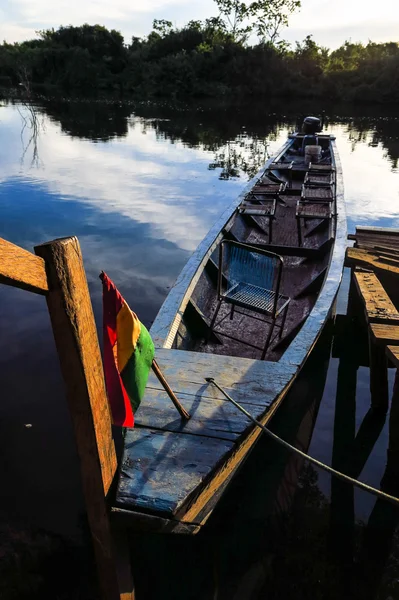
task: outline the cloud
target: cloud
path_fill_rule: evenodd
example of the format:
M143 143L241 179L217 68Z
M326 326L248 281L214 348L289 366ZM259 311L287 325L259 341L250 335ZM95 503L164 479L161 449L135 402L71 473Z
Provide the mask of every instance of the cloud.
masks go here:
M50 193L56 194L64 202L77 199L84 204L88 204L105 213L117 213L136 222L149 224L153 237L174 241L181 249L192 251L208 230L217 216L228 203L225 192L228 187L232 200L245 181L229 182L227 186L218 181L216 173L208 171L207 166L214 158L213 153L193 148L187 149L180 141L173 144L165 140L156 140L155 130L148 130L145 136L141 132L141 120L137 119L131 124L126 138L105 144L94 144L90 141L70 138L61 133L60 126L46 119L45 131L41 135L39 141L39 154L43 168L28 170L29 178L41 185L45 185ZM1 118L9 142L0 151L0 183L20 175L20 164L18 157L23 153L19 133L21 127L20 116L14 107L2 109ZM29 164L29 153L25 158L25 165ZM25 132L25 140L29 134L28 128ZM195 186L196 179L201 185ZM203 186L205 180L209 185Z
M127 42L132 35L143 36L149 33L154 18L165 18L170 20L177 26L181 26L193 19L202 19L219 13L214 0L194 0L190 2L183 0L148 0L142 2L127 0L92 0L86 3L79 0L59 0L55 2L48 0L2 0L0 11L0 38L12 42L34 37L34 30L71 24L79 25L85 22L103 24L108 27L121 30ZM349 38L366 42L369 38L378 41L397 40L399 25L399 12L397 0L384 0L384 17L381 12L379 5L374 2L361 0L335 0L332 11L330 0L302 0L302 10L291 17L290 28L283 34L288 40L294 41L312 33L317 41L324 45L336 47Z

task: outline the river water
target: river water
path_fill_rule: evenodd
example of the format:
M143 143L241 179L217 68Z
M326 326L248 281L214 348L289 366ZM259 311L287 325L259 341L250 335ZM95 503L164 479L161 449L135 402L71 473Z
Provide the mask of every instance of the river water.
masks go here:
M81 244L97 325L101 323L101 285L97 274L105 269L144 323L149 326L183 265L221 212L239 192L264 161L280 147L296 123L299 109L276 112L266 108L196 108L46 100L32 107L3 100L0 105L0 236L31 251L35 245L58 237L77 235ZM140 539L138 586L150 597L160 597L150 573L159 570L160 593L168 598L286 598L399 597L395 516L385 510L386 522L377 521L375 498L363 492L334 492L342 519L331 504L331 478L299 464L294 469L284 453L277 461L275 448L262 440L210 522L208 537L191 542L189 553L179 541ZM76 452L44 298L2 285L0 289L0 369L1 387L0 420L0 521L71 538L79 539L84 515ZM343 166L349 232L357 225L399 226L399 120L393 114L332 107L329 113L326 129L335 134ZM336 398L345 409L345 393L355 436L369 408L368 367L360 367L355 375L356 403L349 393L351 375L339 372L339 352L330 353L327 340L298 385L292 399L294 415L300 397L305 428L303 445L315 456L331 465L333 448ZM359 478L378 488L385 468L388 440L388 420L376 427L363 462ZM376 532L383 559L363 590L359 574L371 561L367 543L370 529ZM292 474L290 500L276 521L275 498L284 474ZM346 313L347 274L338 301L338 312ZM349 457L354 451L355 439L346 448ZM270 474L279 460L280 476ZM151 559L155 564L149 572L146 566Z

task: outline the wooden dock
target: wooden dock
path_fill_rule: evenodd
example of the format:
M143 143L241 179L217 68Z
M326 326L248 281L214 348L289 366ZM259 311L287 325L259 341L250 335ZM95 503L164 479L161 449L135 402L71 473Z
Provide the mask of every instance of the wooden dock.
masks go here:
M369 349L370 381L371 404L373 409L386 412L389 404L388 391L388 363L399 366L399 230L395 229L371 227L357 227L356 233L347 237L355 242L354 248L347 248L345 266L351 267L351 280L348 312L359 317L360 312L367 330Z

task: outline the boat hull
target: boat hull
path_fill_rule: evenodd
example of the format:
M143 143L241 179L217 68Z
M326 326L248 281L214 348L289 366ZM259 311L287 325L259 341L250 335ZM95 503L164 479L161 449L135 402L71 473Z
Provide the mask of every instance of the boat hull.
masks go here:
M187 263L164 303L150 331L157 349L157 360L172 388L192 416L189 422L182 422L156 377L150 376L144 400L136 417L137 428L127 430L114 511L119 518L127 519L133 527L140 529L195 534L205 523L223 492L261 434L245 416L235 410L215 387L204 380L211 376L242 404L265 426L278 409L313 349L333 311L342 276L347 234L341 166L334 139L330 143L334 159L336 181L333 226L333 242L324 266L325 275L320 289L308 315L299 325L297 334L277 359L262 361L255 358L178 349L174 345L188 305L203 275L205 267L226 232L230 221L237 212L237 208L265 171L291 147L293 141L289 139L275 158L269 160L218 220Z

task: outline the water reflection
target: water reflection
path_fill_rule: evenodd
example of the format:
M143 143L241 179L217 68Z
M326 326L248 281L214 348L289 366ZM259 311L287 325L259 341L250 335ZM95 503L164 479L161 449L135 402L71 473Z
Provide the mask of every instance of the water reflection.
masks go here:
M21 163L24 147L21 138L21 118L14 104L0 104L0 236L31 250L35 244L64 235L78 235L82 247L96 318L100 324L101 294L98 272L107 271L146 324L150 324L183 264L216 219L263 162L279 148L295 125L296 110L284 116L256 107L180 110L163 107L51 101L35 106L45 126L38 137L35 151L40 159L32 164L33 146L29 146ZM364 587L375 591L379 585L386 595L397 593L388 578L397 577L396 515L371 497L333 483L325 475L308 468L299 475L300 467L262 441L214 516L207 533L197 541L161 540L140 539L140 555L169 577L167 585L173 598L253 598L348 597L344 577L350 577L354 587L361 584L353 565L360 564L370 574ZM2 398L0 405L0 477L9 484L0 491L0 514L68 535L81 531L82 502L76 455L52 335L44 299L2 285L0 289L0 367ZM294 437L305 413L304 430L312 437L311 452L326 462L346 466L348 453L352 456L351 471L378 488L385 470L389 424L365 419L369 406L367 366L352 370L352 363L332 357L315 428L314 373L321 375L324 370L314 365L308 382L298 383L289 420L282 417L275 424ZM358 224L398 226L399 130L397 118L335 116L332 110L327 128L335 134L343 163L350 232ZM143 567L137 583L144 588L152 577ZM182 560L189 574L179 589ZM183 558L164 562L175 547ZM382 551L372 554L373 544Z

